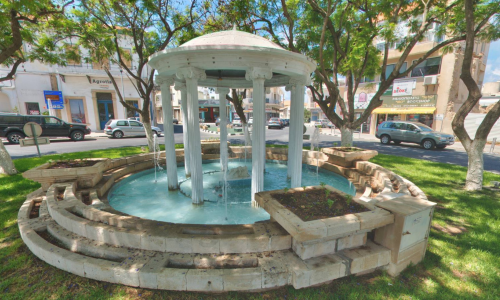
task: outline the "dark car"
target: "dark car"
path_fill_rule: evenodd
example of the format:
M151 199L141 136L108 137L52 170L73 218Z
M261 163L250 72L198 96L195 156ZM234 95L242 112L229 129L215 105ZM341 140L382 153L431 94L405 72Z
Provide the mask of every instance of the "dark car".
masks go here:
M220 125L220 118L217 118L215 122L215 125L218 126Z
M19 140L25 138L23 130L24 125L29 122L39 123L42 128L42 132L41 136L50 137L69 137L75 141L79 141L83 140L86 134L90 134L91 132L90 128L84 124L72 123L68 123L56 117L41 115L29 115L7 114L0 114L0 137L6 137L10 143L19 144Z
M178 119L174 118L173 119L173 124L177 124L175 125L179 124L179 123Z
M402 142L414 143L419 144L425 149L430 150L435 148L442 149L449 145L453 145L455 141L453 135L435 131L426 125L418 122L402 121L387 121L382 123L378 126L375 134L377 138L379 138L382 144L389 144L392 140L395 144L399 144Z

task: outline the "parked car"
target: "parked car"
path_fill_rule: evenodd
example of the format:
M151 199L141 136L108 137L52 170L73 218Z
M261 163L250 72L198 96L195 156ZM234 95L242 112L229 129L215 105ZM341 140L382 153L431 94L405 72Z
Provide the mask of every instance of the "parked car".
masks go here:
M232 122L233 126L236 127L242 127L242 123L240 118L239 117L235 117Z
M217 118L215 122L215 125L218 126L220 125L220 118Z
M270 118L268 124L269 125L271 124L271 122L275 122L279 123L280 127L281 130L284 126L283 123L279 118L273 117L274 118ZM268 126L268 127L269 129L270 127Z
M146 134L144 127L144 125L140 122L132 120L118 119L111 119L106 123L104 132L110 137L117 138L121 138L125 136L145 136ZM151 128L154 134L160 136L162 132L160 128L153 126Z
M26 137L23 131L24 125L29 122L39 123L42 128L42 137L69 137L75 141L82 141L86 135L91 133L91 129L84 124L66 122L56 117L41 115L30 115L8 114L0 114L0 137L6 137L10 143L19 144L19 140Z
M289 119L282 119L284 123L284 126L289 126L290 122L289 124Z
M322 128L323 126L322 122L319 120L315 120L317 121L312 121L312 125L315 127L317 127Z
M430 150L435 148L442 149L449 145L454 145L455 140L453 135L435 131L426 125L418 122L402 121L387 121L380 124L377 128L375 136L380 139L382 144L389 144L392 140L395 144L399 144L402 142L414 143L419 144L425 149Z
M326 128L335 128L335 125L330 121L329 121L326 126L328 127Z
M249 125L247 126L252 126L253 124L253 117L250 117L247 124Z
M282 129L283 127L282 125L277 118L271 118L268 123L268 129L276 128L278 129Z
M173 124L177 124L175 125L179 124L179 123L178 119L174 118L173 119Z
M126 119L131 120L139 121L140 123L140 117L130 117Z

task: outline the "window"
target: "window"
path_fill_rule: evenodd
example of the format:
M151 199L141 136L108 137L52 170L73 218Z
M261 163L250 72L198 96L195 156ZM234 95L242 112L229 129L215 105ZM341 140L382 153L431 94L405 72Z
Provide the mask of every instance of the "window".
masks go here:
M70 65L81 65L81 60L78 46L74 45L66 45L66 53L68 57L67 60L67 64Z
M381 51L384 51L385 49L385 43L383 42L379 43L377 43L376 46L377 49Z
M80 123L84 124L87 123L84 106L83 100L81 99L69 99L69 105L71 120L71 122L76 123Z
M384 123L382 127L383 128L393 128L394 123L388 122L386 123Z
M34 122L41 125L42 123L42 117L32 116L28 117L27 116L27 121L30 122Z
M92 68L98 70L103 70L104 68L105 67L109 69L110 67L109 60L108 58L104 58L99 62L93 62L92 64Z
M139 117L139 113L135 111L128 108L126 108L127 118L138 117ZM138 109L139 109L139 102L137 101L130 100L126 100L126 103Z
M386 66L385 76L386 78L387 79L394 70L396 64L391 64ZM407 67L407 63L405 62L404 62L400 70L400 74L406 71Z
M373 82L375 81L375 77L371 78L367 77L362 77L360 81L360 83L366 83Z
M411 73L411 77L420 77L430 75L435 75L440 73L440 71L441 57L437 57L433 58L430 58L425 60L414 68Z
M23 122L23 117L21 116L0 116L0 123L9 124L22 124Z
M126 121L117 121L117 126L128 126L128 122Z
M61 120L58 119L54 117L44 117L43 120L44 118L44 123L48 125L59 125L61 124Z
M32 103L28 102L26 104L25 102L27 114L30 115L40 115L39 103L37 102Z
M129 121L130 126L138 127L142 127L143 126L140 122L134 121Z

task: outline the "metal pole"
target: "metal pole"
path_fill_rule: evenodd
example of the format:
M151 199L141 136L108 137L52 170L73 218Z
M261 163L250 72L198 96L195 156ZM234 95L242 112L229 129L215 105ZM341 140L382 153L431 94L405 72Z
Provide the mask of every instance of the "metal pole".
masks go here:
M39 148L39 146L36 133L35 130L34 124L30 124L30 125L32 132L35 144L37 149L39 159L40 157L41 159L41 154Z

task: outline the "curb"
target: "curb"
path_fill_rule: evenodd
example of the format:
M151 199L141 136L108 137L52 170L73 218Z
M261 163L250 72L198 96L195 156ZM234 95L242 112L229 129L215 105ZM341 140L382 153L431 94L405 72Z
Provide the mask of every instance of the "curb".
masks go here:
M200 131L207 133L215 134L220 135L220 132L216 131L205 130L200 128ZM243 133L241 134L232 133L228 133L228 136L235 136L244 135Z

